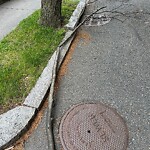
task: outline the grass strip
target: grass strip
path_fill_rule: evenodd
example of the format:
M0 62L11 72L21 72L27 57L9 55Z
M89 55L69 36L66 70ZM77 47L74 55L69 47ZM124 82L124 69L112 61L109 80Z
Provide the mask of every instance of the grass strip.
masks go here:
M42 71L46 65L51 56L63 38L65 34L65 28L56 29L47 27L40 26L38 22L40 15L40 9L30 16L22 21L20 23L15 30L14 30L1 41L0 42L0 108L8 107L10 105L22 102L27 95L35 84ZM64 17L66 23L70 17L78 2L70 0L64 0L62 7L62 13Z

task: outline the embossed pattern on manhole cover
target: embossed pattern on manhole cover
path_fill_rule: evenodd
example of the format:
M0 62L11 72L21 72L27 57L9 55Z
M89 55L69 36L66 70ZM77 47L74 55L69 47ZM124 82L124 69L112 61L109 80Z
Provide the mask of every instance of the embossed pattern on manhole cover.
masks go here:
M62 118L59 131L60 137L61 142L64 149L65 150L125 150L127 149L128 137L128 132L127 127L125 123L121 117L119 116L115 110L107 106L100 103L96 104L82 104L74 106L69 110L66 113Z

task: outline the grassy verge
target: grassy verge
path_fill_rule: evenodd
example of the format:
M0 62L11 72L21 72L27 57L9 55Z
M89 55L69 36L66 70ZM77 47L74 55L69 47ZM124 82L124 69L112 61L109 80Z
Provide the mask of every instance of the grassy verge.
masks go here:
M0 42L0 107L1 109L17 103L22 102L34 85L39 76L56 48L61 41L64 36L65 32L65 28L57 29L58 30L51 28L39 26L38 22L40 15L40 9L26 19L21 22L15 30L14 30ZM77 2L78 1L64 0L62 8L62 13L65 19L65 23L69 19L72 13L76 6Z

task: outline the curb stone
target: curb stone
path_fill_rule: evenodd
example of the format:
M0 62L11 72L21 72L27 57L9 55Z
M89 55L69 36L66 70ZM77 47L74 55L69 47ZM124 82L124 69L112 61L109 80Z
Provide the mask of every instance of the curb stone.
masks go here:
M69 18L69 22L66 26L69 30L73 30L76 26L77 25L79 20L83 13L86 6L87 0L80 0L79 4L78 4L76 9L74 11L70 19Z
M55 51L42 73L34 87L26 98L23 104L23 106L19 106L5 113L0 115L0 150L2 150L8 147L18 139L28 128L33 119L37 113L37 111L40 107L49 88L51 84L52 78L53 66L55 62L56 55ZM68 25L67 26L68 29L74 29L84 11L86 3L86 0L80 0L79 4L78 5L72 15ZM58 62L58 68L60 67L70 46L72 41L75 37L73 35L68 41L62 48L60 52L59 60L57 60ZM73 32L69 30L66 34L63 40L64 41Z
M20 137L21 134L23 130L26 130L28 125L30 125L31 121L35 114L36 109L35 108L31 108L24 106L19 106L7 112L0 116L0 123L1 121L0 128L0 141L1 145L0 149L2 149L6 147L8 143L11 144L13 143L13 141Z
M36 108L37 109L39 108L44 97L47 92L48 89L51 83L52 77L52 73L53 67L55 60L56 55L56 51L55 51L48 63L47 65L43 71L36 84L27 97L24 102L23 105L30 107Z

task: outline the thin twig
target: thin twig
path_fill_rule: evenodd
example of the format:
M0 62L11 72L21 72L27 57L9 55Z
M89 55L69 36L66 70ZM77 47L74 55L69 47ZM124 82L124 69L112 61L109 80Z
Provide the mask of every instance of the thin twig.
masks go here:
M72 32L68 38L64 41L61 43L60 43L59 47L62 47L73 35L85 22L86 21L92 16L94 15L92 14L94 14L101 10L106 8L108 6L103 6L105 7L102 7L96 10L89 15L80 23L79 24ZM102 12L101 11L101 13L102 13Z
M127 14L121 13L123 12L113 11L109 11L108 10L98 13L95 14L107 13L115 13L125 16Z
M89 5L99 0L95 0L91 2L86 3L88 4L86 5Z
M47 120L47 130L48 142L48 146L49 150L55 150L54 137L52 127L52 119L51 115L52 109L53 100L54 86L56 78L56 71L58 62L57 59L58 61L59 51L59 46L56 52L56 56L54 62L52 74L52 79L51 83L49 96L48 101L48 105Z
M11 147L4 149L7 150L13 150L14 148L14 146L11 146Z
M112 11L116 10L124 5L123 1L122 4L117 7L114 8L110 11Z
M124 23L124 20L119 19L113 16L108 18L113 19L120 21L122 23Z

